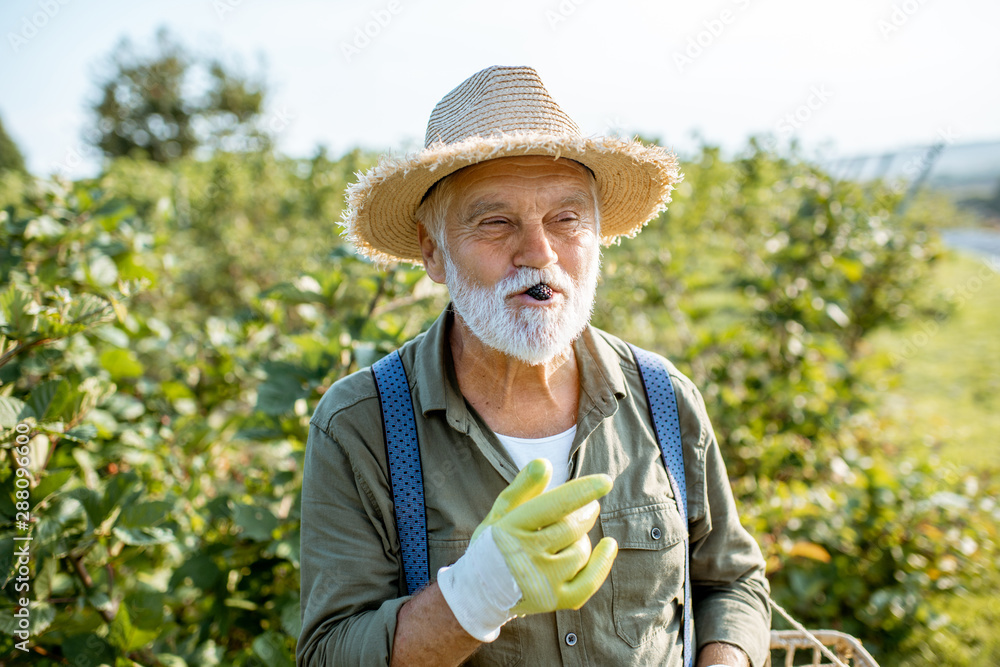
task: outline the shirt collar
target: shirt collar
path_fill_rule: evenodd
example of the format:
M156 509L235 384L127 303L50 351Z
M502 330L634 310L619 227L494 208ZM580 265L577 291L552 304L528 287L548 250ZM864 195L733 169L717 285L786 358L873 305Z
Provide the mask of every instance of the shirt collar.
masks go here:
M450 303L424 335L417 349L413 367L419 407L425 416L433 410L445 410L449 415L449 421L459 424L467 421L467 409L464 399L460 394L451 355L449 336L454 316ZM581 393L579 414L584 415L595 407L607 416L615 412L617 400L626 396L626 383L620 356L604 337L603 332L589 325L573 344L580 375Z

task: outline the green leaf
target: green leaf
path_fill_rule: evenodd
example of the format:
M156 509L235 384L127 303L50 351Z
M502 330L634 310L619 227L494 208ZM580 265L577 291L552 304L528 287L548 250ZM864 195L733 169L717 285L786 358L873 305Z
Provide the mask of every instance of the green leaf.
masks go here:
M9 337L18 340L23 340L36 330L37 317L34 313L37 306L32 296L12 284L0 296L0 322L7 331Z
M166 501L149 501L125 506L113 531L117 537L127 544L137 546L142 546L167 543L176 539L173 531L167 528L154 526L168 517L173 505Z
M41 383L32 390L27 402L27 406L31 413L39 421L54 421L60 419L58 414L67 401L67 396L71 389L68 382L63 379L55 379Z
M16 516L16 506L14 505L15 499L9 488L4 488L4 492L0 492L0 518L5 523L14 521ZM4 570L0 567L0 583L2 583Z
M862 276L864 272L864 266L860 261L844 257L837 257L834 263L836 267L840 269L841 273L851 282L857 282Z
M276 416L283 415L292 410L297 399L307 397L310 393L310 389L304 385L304 374L302 370L291 364L280 362L271 362L263 365L268 374L267 379L258 389L257 409L267 415Z
M120 328L109 324L103 324L93 329L91 333L98 338L116 347L123 348L128 348L130 341L128 334Z
M258 611L259 605L251 600L241 598L229 597L224 600L224 605L231 608L242 609L248 611Z
M293 284L285 282L274 286L266 290L261 294L261 298L268 299L274 299L291 304L314 303L326 303L330 300L321 293L311 290L307 290L301 289Z
M166 381L161 384L160 388L166 398L172 401L180 399L194 399L195 395L187 385L176 381Z
M69 321L80 324L89 325L112 319L113 315L108 300L94 294L85 293L75 296L73 302L68 310L67 317Z
M132 502L142 493L142 489L137 487L138 479L134 472L112 476L104 485L103 491L99 493L91 489L80 487L71 491L67 495L76 499L81 503L94 529L99 527L120 507Z
M168 518L174 504L167 501L157 500L159 501L147 501L126 506L123 510L117 525L127 528L141 528L157 524Z
M106 255L95 250L90 255L89 261L87 265L87 274L90 281L94 284L101 287L106 287L114 285L118 278L118 272L117 267L112 259Z
M135 210L132 205L120 199L113 199L101 205L94 213L94 220L103 227L104 230L110 232L115 230L123 220L131 216L135 215Z
M143 647L149 642L157 638L159 632L144 630L135 626L131 620L127 605L121 604L109 630L108 638L111 644L121 651L129 651Z
M168 529L160 527L130 528L125 528L116 526L113 530L113 534L126 544L134 546L146 546L160 544L164 544L176 540L173 532Z
M267 508L242 504L234 502L233 513L235 522L243 529L243 534L248 538L255 541L268 541L272 539L272 532L279 526L279 520Z
M73 656L74 664L100 665L104 664L115 665L117 654L114 648L102 638L95 634L81 634L66 638L62 643L62 648L64 655Z
M0 538L0 586L6 585L8 581L8 577L13 576L13 566L15 561L14 554L15 548L24 542L15 541L13 535Z
M108 401L101 406L121 421L133 421L145 414L146 408L143 402L134 397L124 393L116 393L110 397Z
M134 353L128 349L111 349L103 352L100 356L100 365L109 372L114 380L131 379L137 378L142 376L144 371L143 365L139 362Z
M126 505L136 499L143 491L139 484L139 480L135 471L122 474L114 475L105 483L103 501L106 507L110 510L121 505Z
M10 397L0 397L0 427L7 429L14 429L22 419L21 416L24 410L26 404L18 398Z
M181 566L175 570L170 580L170 588L173 589L184 584L185 579L190 579L193 586L206 591L215 588L222 578L222 572L209 555L201 553L192 557Z
M63 433L61 438L80 444L87 444L96 437L98 432L96 426L92 424L84 424Z
M113 613L115 610L114 604L109 596L106 592L92 589L86 596L87 602L96 610L103 612Z
M155 656L156 663L162 667L189 667L189 663L183 658L175 654L165 653L156 653ZM203 660L193 663L207 667L207 665L217 665L218 661L210 663Z
M47 215L43 215L28 222L23 234L25 239L55 239L61 237L66 231L66 226Z
M287 647L285 638L279 633L272 631L267 631L253 641L252 647L254 652L263 662L266 667L294 667L294 659Z
M43 633L52 623L55 617L56 610L50 603L31 600L28 609L28 624L27 631L33 637ZM0 632L11 635L17 630L24 630L20 627L19 619L14 617L15 610L12 606L0 610Z
M167 600L167 594L150 588L143 587L129 593L124 600L130 611L132 622L138 627L151 630L158 629L162 624L164 617L164 606Z
M83 487L78 487L67 494L68 496L77 500L83 507L85 513L91 525L92 530L98 528L107 516L104 512L103 505L100 497L94 490Z
M50 599L54 581L58 575L58 570L59 564L57 558L51 557L44 558L41 562L37 562L37 553L33 585L32 588L34 596L38 599Z
M62 469L58 470L48 470L32 492L33 501L36 505L43 500L63 487L66 483L76 472L71 469Z

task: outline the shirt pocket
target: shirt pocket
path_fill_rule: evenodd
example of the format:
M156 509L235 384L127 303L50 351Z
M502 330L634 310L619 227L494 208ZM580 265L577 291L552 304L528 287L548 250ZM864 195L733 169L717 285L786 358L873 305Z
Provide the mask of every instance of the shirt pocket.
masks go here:
M617 539L619 550L611 570L612 600L613 619L617 635L633 648L637 648L668 628L672 624L679 626L674 617L683 602L684 568L685 564L684 529L675 502L671 501L615 511L600 516L603 535Z

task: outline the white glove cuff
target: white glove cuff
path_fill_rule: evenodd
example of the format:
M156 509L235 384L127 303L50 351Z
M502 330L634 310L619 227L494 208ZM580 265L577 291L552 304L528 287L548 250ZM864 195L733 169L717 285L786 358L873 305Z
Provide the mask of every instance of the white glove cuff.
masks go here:
M461 557L453 565L440 568L437 577L440 590L459 623L468 634L483 642L491 642L499 637L501 626L511 619L510 609L520 601L522 594L492 536L491 527L487 527Z

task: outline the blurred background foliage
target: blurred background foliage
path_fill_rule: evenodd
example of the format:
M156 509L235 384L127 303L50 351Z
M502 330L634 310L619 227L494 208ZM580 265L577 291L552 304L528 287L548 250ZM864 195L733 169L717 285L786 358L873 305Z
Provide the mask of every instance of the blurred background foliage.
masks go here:
M380 270L353 254L337 228L345 186L375 158L364 152L292 160L273 151L262 117L264 87L219 69L195 102L183 99L183 73L198 64L164 35L155 58L117 51L118 73L98 86L106 93L96 110L94 143L108 156L100 176L76 182L27 176L15 146L0 135L0 423L4 433L0 455L0 657L3 664L292 665L298 631L299 489L308 421L323 391L340 377L369 365L428 326L448 301L446 292L409 265ZM953 282L940 282L939 265L962 266L941 244L936 231L964 218L948 201L927 194L901 211L901 194L884 183L839 181L794 153L773 154L752 139L742 155L727 160L711 145L683 161L684 178L668 211L636 238L606 250L595 325L668 356L702 388L744 517L766 554L774 598L808 626L840 629L860 637L884 665L968 665L998 662L998 484L990 463L959 464L940 457L940 440L882 407L907 370L915 326L930 319L939 324L941 341L958 309ZM13 427L22 422L31 428L32 655L14 650L13 538L15 534ZM995 407L996 366L986 365L986 383L966 414L984 414ZM219 119L216 134L189 133L183 120L199 114ZM936 410L949 411L949 396L937 395ZM211 136L260 137L226 143Z

